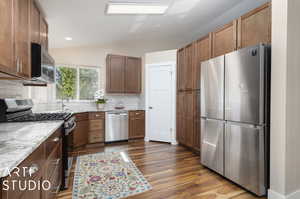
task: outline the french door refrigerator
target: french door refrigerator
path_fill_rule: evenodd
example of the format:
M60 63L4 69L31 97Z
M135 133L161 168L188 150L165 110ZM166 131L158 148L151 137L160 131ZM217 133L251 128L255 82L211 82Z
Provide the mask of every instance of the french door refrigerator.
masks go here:
M207 61L201 64L201 163L206 166L259 196L265 195L268 186L269 140L270 75L270 46L261 44L259 45L245 48Z

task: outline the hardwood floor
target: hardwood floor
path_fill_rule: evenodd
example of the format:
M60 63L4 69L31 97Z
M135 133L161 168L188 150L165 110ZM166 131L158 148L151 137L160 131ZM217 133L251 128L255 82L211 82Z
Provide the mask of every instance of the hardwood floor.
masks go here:
M153 189L144 193L130 197L130 199L213 199L256 199L258 198L235 185L220 176L200 165L200 158L190 151L181 146L173 146L168 144L152 142L145 142L141 141L139 142L114 144L103 147L85 148L76 150L71 156L75 156L106 151L126 151L130 157L152 186ZM72 199L72 184L75 164L74 160L71 175L69 189L59 193L57 199Z

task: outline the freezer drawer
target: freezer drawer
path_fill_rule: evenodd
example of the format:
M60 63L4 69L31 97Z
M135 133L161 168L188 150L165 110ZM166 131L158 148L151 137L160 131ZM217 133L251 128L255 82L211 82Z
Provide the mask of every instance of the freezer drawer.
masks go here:
M264 124L264 106L265 98L264 100L265 90L265 66L264 57L265 48L261 45L245 48L235 52L225 55L225 120L239 122L255 124Z
M225 126L225 177L242 186L254 193L261 196L266 194L266 171L265 167L266 163L265 156L265 148L264 144L265 138L265 133L264 128L260 127L255 127L251 125L240 124L236 123L226 123Z
M201 119L201 152L201 163L205 166L215 171L220 174L224 175L224 122L219 120L203 119Z
M201 117L205 117L210 118L224 120L224 55L201 63Z

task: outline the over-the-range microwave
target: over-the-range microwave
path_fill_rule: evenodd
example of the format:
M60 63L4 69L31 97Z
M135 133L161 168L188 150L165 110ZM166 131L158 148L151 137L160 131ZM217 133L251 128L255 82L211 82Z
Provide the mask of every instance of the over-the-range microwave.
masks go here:
M55 62L53 58L48 54L47 50L43 48L40 44L35 43L31 43L31 74L32 80L41 81L47 83L54 83L55 81Z

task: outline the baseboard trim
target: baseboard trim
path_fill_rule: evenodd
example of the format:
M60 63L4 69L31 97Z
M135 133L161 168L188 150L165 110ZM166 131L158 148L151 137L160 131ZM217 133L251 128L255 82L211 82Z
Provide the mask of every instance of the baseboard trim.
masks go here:
M198 155L200 155L200 150L193 148L184 144L179 142L178 145L180 145L188 149L189 150L190 150L194 153Z
M293 192L294 193L288 195L287 199L299 199L300 197L300 190L297 190L299 191Z
M268 191L268 199L286 199L286 197L285 196L278 193L270 189Z
M175 140L174 140L170 142L172 143L170 144L174 145L178 145L178 142Z
M288 195L283 195L277 192L270 189L268 191L268 199L299 199L300 197L300 190L294 192Z

